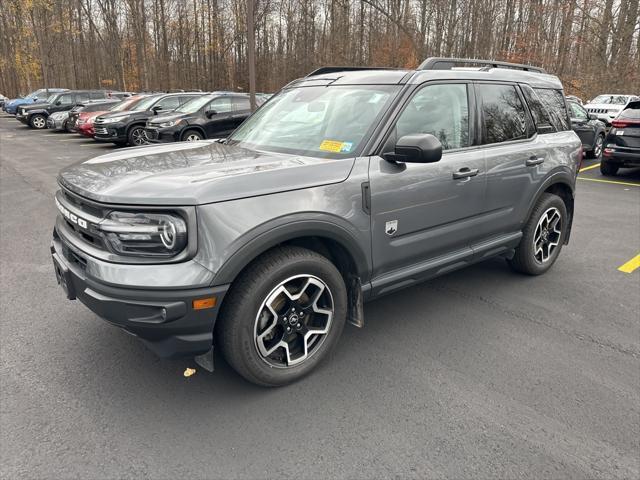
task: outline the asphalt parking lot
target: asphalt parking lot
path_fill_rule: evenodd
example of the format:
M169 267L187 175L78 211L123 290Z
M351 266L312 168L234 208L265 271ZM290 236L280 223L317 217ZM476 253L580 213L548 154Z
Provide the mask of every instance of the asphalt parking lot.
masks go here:
M637 478L640 474L640 269L628 273L619 269L640 253L640 170L625 170L615 179L602 177L588 160L580 175L572 240L548 275L534 278L513 274L500 259L442 277L365 305L366 328L348 327L333 358L311 376L287 388L261 389L245 382L216 355L216 371L185 378L182 373L192 362L159 360L136 339L102 321L80 303L67 301L55 280L48 250L55 213L56 171L70 163L114 150L75 135L32 130L4 115L0 119L0 313L0 398L1 478L388 478Z

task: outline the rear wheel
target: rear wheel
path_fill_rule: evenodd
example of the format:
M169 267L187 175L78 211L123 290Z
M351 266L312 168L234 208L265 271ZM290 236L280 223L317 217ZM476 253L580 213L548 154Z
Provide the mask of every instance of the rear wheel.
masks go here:
M128 144L132 146L138 146L147 144L146 135L143 126L134 126L129 130L128 137Z
M523 231L523 236L513 258L509 260L510 266L516 271L531 275L539 275L546 272L556 260L560 252L565 239L568 222L567 210L563 200L557 195L545 193L538 201Z
M597 159L601 157L603 149L604 141L604 136L603 134L599 134L596 138L595 140L593 149L589 152L588 153L589 158L593 158Z
M280 386L296 381L314 369L335 347L343 329L346 319L347 299L346 288L341 274L328 259L312 251L298 247L281 247L268 252L258 259L235 280L225 300L217 328L218 343L225 358L236 371L250 382L264 386Z
M29 123L32 128L38 129L42 129L46 128L46 118L42 115L38 114L34 114L31 118Z
M199 141L203 139L202 135L199 131L195 130L188 130L183 134L182 139L184 141Z
M616 165L607 162L603 160L600 164L600 171L602 175L607 176L613 176L617 174L619 167Z

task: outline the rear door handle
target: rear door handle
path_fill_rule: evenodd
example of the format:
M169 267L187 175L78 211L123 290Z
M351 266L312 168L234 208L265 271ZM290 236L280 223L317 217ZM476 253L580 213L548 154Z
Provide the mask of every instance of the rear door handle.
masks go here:
M479 171L479 169L469 169L468 167L464 167L453 173L453 179L462 179L472 177L478 175Z
M526 166L533 166L541 164L546 160L542 157L533 156L528 159L525 161Z

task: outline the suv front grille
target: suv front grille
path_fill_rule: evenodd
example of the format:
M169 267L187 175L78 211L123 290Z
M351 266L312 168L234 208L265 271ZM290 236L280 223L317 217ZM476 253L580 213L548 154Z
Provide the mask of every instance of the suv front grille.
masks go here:
M600 114L604 114L608 113L608 109L600 108L587 108L587 110L589 113Z
M103 127L95 127L94 125L94 131L96 135L108 135L108 131L107 128Z
M62 188L56 195L56 201L59 205L59 209L64 223L66 233L81 245L85 245L90 249L97 249L104 252L108 250L102 237L95 227L98 223L104 219L109 210L97 204L82 198ZM64 210L74 215L75 218L65 214ZM86 222L86 226L81 226L82 221Z

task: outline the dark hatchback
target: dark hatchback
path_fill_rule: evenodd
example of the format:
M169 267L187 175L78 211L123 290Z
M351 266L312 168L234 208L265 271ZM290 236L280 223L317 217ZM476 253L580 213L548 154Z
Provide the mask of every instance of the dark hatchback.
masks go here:
M604 175L614 175L618 172L619 168L628 167L636 167L640 166L640 101L633 101L628 104L612 122L612 127L609 131L605 141L605 147L603 153L603 157L600 166L601 173Z
M204 139L223 138L231 134L251 113L249 95L230 92L214 92L194 99L180 106L172 113L148 119L145 131L149 142L154 143L161 143L183 141L195 141ZM263 97L256 96L256 103L258 107L265 101Z
M101 142L108 142L120 145L128 145L132 146L143 145L147 143L144 129L148 119L163 113L172 111L188 101L204 95L200 92L190 93L183 93L159 94L149 96L136 105L134 110L123 112L114 112L102 115L96 118L94 125L95 131L94 139Z

